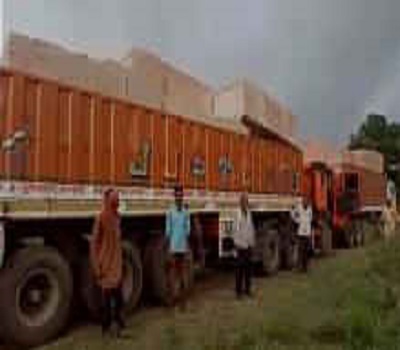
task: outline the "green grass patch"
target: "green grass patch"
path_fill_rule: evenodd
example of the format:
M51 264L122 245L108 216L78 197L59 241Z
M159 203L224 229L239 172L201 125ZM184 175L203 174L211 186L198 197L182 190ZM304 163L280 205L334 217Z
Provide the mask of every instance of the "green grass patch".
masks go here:
M100 349L120 350L129 349L151 350L155 349L170 350L300 350L400 350L400 236L388 241L376 240L374 233L370 231L371 242L366 248L336 252L332 257L314 260L309 274L305 275L286 272L272 278L256 279L255 298L238 301L234 298L233 279L225 280L214 290L209 290L190 303L189 311L176 313L163 310L144 311L133 317L131 324L132 339L121 342L115 341L102 341L97 330L82 330L45 348L50 350L83 349Z

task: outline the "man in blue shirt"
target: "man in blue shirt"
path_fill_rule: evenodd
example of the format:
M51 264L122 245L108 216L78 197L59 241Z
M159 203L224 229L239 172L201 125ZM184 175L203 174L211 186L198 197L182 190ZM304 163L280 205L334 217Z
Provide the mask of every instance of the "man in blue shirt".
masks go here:
M177 185L174 190L175 204L168 212L166 218L166 235L168 242L169 250L171 257L171 267L169 277L172 289L174 285L179 285L180 290L177 293L184 303L186 286L185 285L186 279L185 275L186 267L187 254L189 250L189 246L188 242L190 233L190 215L183 205L183 189L181 185Z

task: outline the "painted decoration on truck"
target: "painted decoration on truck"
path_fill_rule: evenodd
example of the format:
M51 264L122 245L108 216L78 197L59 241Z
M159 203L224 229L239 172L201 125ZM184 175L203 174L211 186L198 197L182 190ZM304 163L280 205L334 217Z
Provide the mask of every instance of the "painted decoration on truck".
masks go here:
M204 178L206 169L205 168L205 161L203 157L199 156L194 156L191 162L191 172L194 177L200 178Z
M27 146L29 142L29 136L28 127L23 127L16 129L12 135L4 139L1 146L3 152L8 154L10 160L9 171L9 175L16 178L22 178L26 172L27 160Z
M220 175L226 176L232 174L233 172L233 165L231 161L228 157L227 155L223 156L219 159L218 167Z
M294 193L298 193L300 190L300 179L301 181L300 173L296 171L293 171L292 176L292 189Z
M15 131L12 135L2 140L2 150L5 151L12 151L19 144L25 143L27 142L29 137L27 128L20 128Z
M149 175L149 169L151 153L151 147L150 142L146 141L144 142L143 142L138 153L136 160L131 163L130 169L130 173L132 177L148 177Z

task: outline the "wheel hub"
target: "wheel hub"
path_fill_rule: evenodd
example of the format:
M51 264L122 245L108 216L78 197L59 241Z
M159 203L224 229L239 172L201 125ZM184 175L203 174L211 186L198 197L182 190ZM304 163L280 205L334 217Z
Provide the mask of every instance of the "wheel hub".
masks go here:
M50 270L44 269L35 269L26 275L17 288L16 299L16 309L18 317L22 323L31 327L38 327L46 323L52 316L54 311L60 301L60 290L56 278Z
M43 301L44 296L44 292L42 290L38 289L33 289L29 291L28 290L28 295L27 295L29 303L33 304L34 305L40 305Z

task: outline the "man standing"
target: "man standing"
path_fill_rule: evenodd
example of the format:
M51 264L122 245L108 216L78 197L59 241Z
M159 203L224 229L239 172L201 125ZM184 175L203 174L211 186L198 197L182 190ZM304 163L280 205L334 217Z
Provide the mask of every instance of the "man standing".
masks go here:
M183 205L183 189L181 185L177 185L174 190L175 204L168 212L166 218L166 236L168 241L169 249L171 256L171 262L169 274L169 280L170 286L173 290L172 286L175 285L174 277L175 277L180 289L177 293L183 303L186 301L186 278L185 274L186 270L186 263L189 246L188 243L190 232L190 216L187 209ZM172 298L176 299L175 294Z
M120 226L120 219L118 211L119 203L119 197L117 192L112 189L107 189L103 195L103 207L101 212L96 218L93 229L91 243L91 261L96 281L102 292L102 326L103 334L107 333L115 321L117 328L117 335L123 327L124 329L124 324L122 316L122 311L123 303L121 290L123 262Z
M384 235L386 239L391 238L395 232L396 228L395 210L392 207L392 202L389 200L387 200L386 205L383 209L382 216L384 232Z
M243 193L240 198L240 208L238 214L237 227L234 234L234 241L237 255L236 260L236 294L239 299L242 296L244 287L244 293L249 296L251 295L251 274L252 266L251 261L252 251L255 241L255 234L254 227L249 206L248 197L246 193Z
M291 214L293 221L298 225L297 234L299 239L300 245L300 260L301 268L303 272L307 272L308 269L309 255L311 247L311 238L312 230L311 226L312 222L312 209L308 198L304 198L303 203L294 208Z

